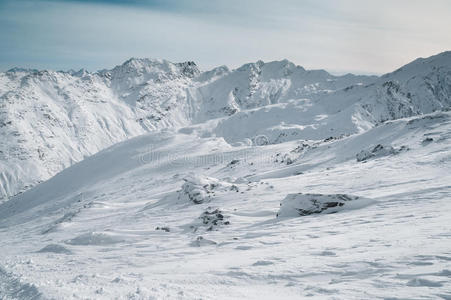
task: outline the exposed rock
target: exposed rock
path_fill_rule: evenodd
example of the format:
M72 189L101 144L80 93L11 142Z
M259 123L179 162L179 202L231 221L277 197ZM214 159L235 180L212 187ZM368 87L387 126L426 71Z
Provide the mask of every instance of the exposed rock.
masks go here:
M341 194L305 194L300 193L296 194L289 194L281 202L279 211L276 216L280 218L287 217L292 217L305 216L313 214L328 213L335 213L339 211L362 208L371 204L373 200L356 196Z
M230 188L231 191L239 192L239 190L238 186L234 185L233 184Z
M422 142L422 145L427 145L434 141L433 138L427 137L429 138L425 138Z
M228 162L227 167L232 167L236 165L241 161L239 160L236 159L232 160L229 164Z
M208 231L211 231L222 225L230 225L230 222L225 219L229 218L225 216L222 211L218 209L214 209L214 210L210 207L204 212L203 212L199 218L202 222L203 225L206 226Z
M281 153L278 153L274 156L276 157L274 161L274 162L289 165L293 164L296 160L298 158L292 155L294 154L290 153L287 153L282 155Z
M163 227L156 227L155 230L161 230L166 232L170 232L170 228L165 226Z
M217 180L204 177L191 177L189 178L184 178L185 183L184 183L180 192L179 198L186 198L195 204L200 204L205 202L211 200L214 189L219 185Z
M393 148L392 146L382 145L383 144L379 144L368 150L363 150L356 155L356 158L357 162L361 162L376 158L392 155L400 153L400 152L408 150L408 148L404 146L403 146L398 149Z
M179 190L179 199L185 199L194 203L195 204L200 204L205 202L209 202L214 197L216 192L230 192L232 184L225 182L219 180L215 178L203 176L190 176L183 179L185 182L182 186L181 192Z

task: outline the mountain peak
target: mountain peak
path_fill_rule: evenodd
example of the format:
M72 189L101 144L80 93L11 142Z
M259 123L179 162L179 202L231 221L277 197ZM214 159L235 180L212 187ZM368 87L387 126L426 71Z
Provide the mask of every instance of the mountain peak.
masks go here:
M166 60L146 58L130 58L121 65L114 67L111 71L114 75L121 78L126 77L140 77L144 76L150 79L154 78L163 79L172 79L180 77L186 77L191 78L196 76L201 73L195 62L189 61L178 63L173 63Z
M175 63L176 66L180 68L182 74L188 77L192 78L200 74L200 71L197 65L194 61L188 61L180 63Z

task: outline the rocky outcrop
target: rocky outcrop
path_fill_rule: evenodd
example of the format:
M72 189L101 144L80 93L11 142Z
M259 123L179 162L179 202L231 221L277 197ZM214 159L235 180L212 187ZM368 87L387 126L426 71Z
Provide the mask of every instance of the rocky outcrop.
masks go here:
M305 216L324 213L327 214L339 212L338 211L362 208L371 204L373 200L357 196L342 194L305 194L300 193L296 194L289 194L280 204L280 208L277 214L277 218L283 218Z
M408 151L408 148L404 146L400 146L402 147L396 149L393 147L380 144L379 144L368 150L363 150L357 154L356 153L356 158L357 162L364 162L373 159L391 155L394 155L404 151Z

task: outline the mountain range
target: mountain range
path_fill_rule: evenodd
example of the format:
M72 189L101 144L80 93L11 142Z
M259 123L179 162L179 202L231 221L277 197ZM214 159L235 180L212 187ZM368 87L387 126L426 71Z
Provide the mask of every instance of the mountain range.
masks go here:
M451 52L445 52L425 59L418 59L391 73L380 76L332 75L323 70L307 70L286 60L265 63L260 60L230 71L225 65L208 71L200 71L194 62L174 63L164 60L140 59L133 58L112 69L91 73L85 70L75 71L41 71L16 68L0 74L0 133L2 140L0 147L0 196L1 201L26 190L87 157L118 142L146 133L163 129L190 131L202 130L204 135L222 137L231 145L263 143L273 144L293 140L319 140L350 135L368 130L386 121L449 109L451 105Z

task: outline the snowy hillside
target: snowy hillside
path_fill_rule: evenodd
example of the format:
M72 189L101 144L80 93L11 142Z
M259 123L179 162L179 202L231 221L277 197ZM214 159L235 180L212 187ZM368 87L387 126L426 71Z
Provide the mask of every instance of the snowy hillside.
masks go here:
M51 298L140 299L239 299L297 299L307 297L323 299L426 299L449 298L451 264L449 216L451 209L451 113L438 112L384 123L365 132L338 139L322 141L291 141L273 145L232 147L221 137L204 137L202 130L187 134L169 130L147 134L115 145L63 171L56 176L0 206L0 238L2 242L0 261L0 297L27 299Z
M309 71L286 60L266 63L260 62L247 64L235 70L221 67L201 73L194 62L172 63L163 60L131 59L113 69L90 73L85 70L62 72L15 69L0 74L0 131L3 141L0 147L0 197L4 200L52 176L70 165L115 143L147 132L164 128L185 128L185 132L208 126L211 130L204 134L223 137L230 144L272 144L291 140L336 138L364 131L383 121L446 109L450 108L451 56L449 51L430 58L417 60L394 72L379 78L353 75L333 76L322 70Z

